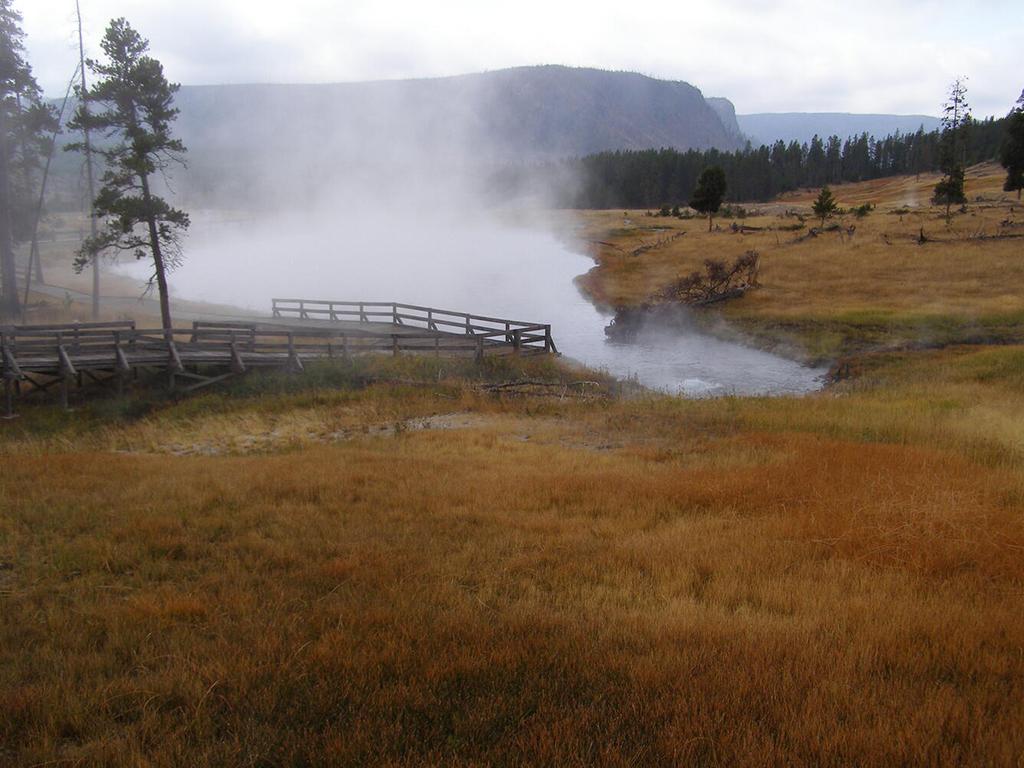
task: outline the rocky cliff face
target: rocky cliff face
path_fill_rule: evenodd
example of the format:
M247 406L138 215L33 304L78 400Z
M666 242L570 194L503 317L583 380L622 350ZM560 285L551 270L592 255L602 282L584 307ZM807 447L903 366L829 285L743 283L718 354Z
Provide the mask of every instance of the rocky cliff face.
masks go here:
M736 140L745 143L746 138L743 134L739 125L734 105L729 99L721 97L709 97L705 99L719 117L727 133Z
M179 175L179 190L185 195L229 200L255 196L269 189L277 196L304 196L311 187L321 188L341 180L350 186L410 183L496 165L559 159L607 150L660 148L733 149L741 146L734 118L724 120L698 89L684 82L659 80L634 73L556 66L534 66L444 78L329 84L279 84L182 86L174 102L181 112L173 128L188 148L189 172ZM69 177L78 171L71 157L66 162Z
M178 122L183 139L193 144L268 145L335 136L346 141L363 142L384 138L403 139L462 152L470 148L494 157L558 157L618 149L737 147L735 116L725 121L699 90L684 82L659 80L632 73L544 65L437 79L313 85L235 85L182 87L176 102L182 112Z

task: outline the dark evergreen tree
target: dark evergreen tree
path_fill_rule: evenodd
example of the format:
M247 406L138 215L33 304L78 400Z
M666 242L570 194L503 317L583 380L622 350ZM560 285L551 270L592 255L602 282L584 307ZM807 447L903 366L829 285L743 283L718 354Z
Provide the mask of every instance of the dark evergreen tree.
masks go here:
M829 187L826 184L821 190L812 207L815 214L820 218L822 227L824 228L825 219L835 213L838 208L837 203Z
M1004 184L1004 191L1016 191L1018 200L1021 198L1021 191L1024 186L1024 90L1015 106L1008 115L1005 134L1000 152L1000 162L1007 172L1007 177Z
M724 199L727 187L725 174L721 167L716 165L704 169L697 181L697 185L689 205L700 213L707 213L709 220L709 231L711 231L713 216L719 210Z
M179 231L188 228L189 219L186 213L171 206L152 190L153 175L164 172L172 163L183 163L184 145L171 135L171 124L179 112L172 104L179 86L166 81L161 63L147 55L148 43L122 17L109 23L102 44L107 63L88 60L88 66L99 79L88 93L93 113L80 109L71 123L72 128L100 131L117 140L96 151L104 157L107 166L94 205L96 217L104 222L103 230L83 244L75 265L80 270L106 250L131 251L137 259L151 258L154 271L149 283L158 287L163 328L172 327L166 274L180 263Z
M933 199L936 205L945 205L947 223L951 218L951 206L955 204L962 205L967 203L964 180L964 169L966 161L966 133L971 120L966 95L965 78L958 78L950 87L948 98L943 107L942 128L940 151L940 162L944 177L936 184Z
M813 186L827 183L826 153L824 144L819 136L815 134L812 139L806 155L806 167L802 176L804 181Z
M730 152L662 149L603 152L577 159L521 168L514 174L502 173L503 182L494 184L494 193L514 192L517 184L532 184L534 188L553 183L567 187L563 180L575 179L572 195L565 198L564 204L581 208L656 208L690 199L701 170L715 164L724 170L730 201L763 201L799 187L817 187L848 181L939 170L940 132L925 132L921 129L912 134L894 134L879 140L865 135L851 137L845 143L833 135L824 144L824 172L815 165L820 161L816 141L804 146L781 142ZM996 159L1009 118L971 122L963 154L968 164ZM538 177L548 173L547 183Z
M825 183L838 183L842 181L842 142L838 136L834 135L829 137L826 149L826 170Z
M14 9L12 0L0 0L0 274L0 314L15 316L20 308L16 268L15 245L29 238L33 229L38 191L38 171L40 160L49 152L50 134L57 126L53 113L42 101L41 93L24 56L24 34L21 28L21 15Z

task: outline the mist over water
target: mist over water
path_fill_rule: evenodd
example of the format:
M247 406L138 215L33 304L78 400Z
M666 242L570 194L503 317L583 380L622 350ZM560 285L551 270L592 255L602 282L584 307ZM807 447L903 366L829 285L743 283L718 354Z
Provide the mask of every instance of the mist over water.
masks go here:
M453 216L448 205L432 211L425 205L412 213L406 208L380 210L377 206L357 205L350 199L343 205L327 206L313 213L196 215L185 247L185 264L170 277L172 292L176 297L235 305L266 316L274 297L361 301L397 301L552 325L554 339L562 354L621 378L633 377L646 387L693 396L732 394L796 394L819 388L821 372L783 358L693 331L645 330L633 344L611 343L603 332L611 318L598 311L577 288L573 280L592 266L590 259L572 251L541 223L526 225L510 224L489 213Z
M495 168L524 161L521 148L511 151L493 117L494 104L469 81L457 90L372 89L362 98L326 102L324 112L286 109L271 99L258 108L239 102L226 111L228 122L192 119L186 132L200 147L186 173L166 191L179 190L193 223L183 242L184 264L169 277L173 297L237 306L269 317L272 298L401 302L551 325L556 345L564 355L654 388L691 395L807 392L820 386L820 372L768 354L692 332L643 332L635 344L608 343L603 328L610 322L578 290L573 280L593 265L558 238L543 213L574 178L553 178L547 183L560 189L531 188L512 201L509 190L494 189ZM143 265L125 265L122 269L147 278Z

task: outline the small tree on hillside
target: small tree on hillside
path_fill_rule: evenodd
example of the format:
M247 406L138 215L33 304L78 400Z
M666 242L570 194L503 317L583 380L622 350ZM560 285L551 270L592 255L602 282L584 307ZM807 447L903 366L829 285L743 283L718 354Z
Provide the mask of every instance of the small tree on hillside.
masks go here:
M689 205L702 214L706 213L709 217L709 231L711 231L713 215L719 210L724 199L726 190L726 180L724 172L720 166L712 166L705 169L698 179L697 185Z
M966 150L966 134L971 118L967 101L965 78L958 78L950 87L948 98L943 108L940 165L945 176L935 185L933 201L936 205L945 205L947 224L951 217L950 209L953 204L962 205L967 203L964 180L964 170Z
M824 228L825 219L835 213L838 208L837 203L829 187L826 185L821 190L812 207L815 214L820 218L822 228Z
M1000 157L1001 164L1007 170L1007 177L1003 187L1005 191L1016 191L1018 200L1021 199L1021 191L1024 186L1024 90L1016 104L1007 117L1007 125L1005 137L1001 148Z
M151 190L153 174L162 173L174 162L184 164L182 157L185 149L181 141L171 137L170 125L179 112L172 104L179 85L167 82L160 62L147 55L148 43L122 17L110 22L101 45L109 63L88 60L88 66L99 79L88 94L90 104L102 108L91 113L81 107L70 124L71 128L97 130L120 140L103 149L92 148L106 159L107 166L94 205L95 215L104 222L104 229L84 242L75 265L79 271L106 250L131 251L138 259L150 258L154 267L150 282L158 287L163 328L171 328L171 319L166 274L180 263L179 231L188 228L189 218L185 212L174 208Z

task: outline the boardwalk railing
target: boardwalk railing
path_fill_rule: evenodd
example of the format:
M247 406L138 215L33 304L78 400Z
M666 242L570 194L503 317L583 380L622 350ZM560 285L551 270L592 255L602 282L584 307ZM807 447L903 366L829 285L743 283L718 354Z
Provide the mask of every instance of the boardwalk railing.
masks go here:
M547 352L557 352L552 338L550 325L492 317L416 305L392 302L356 302L274 298L272 302L272 315L276 318L295 318L300 320L343 321L366 323L389 323L393 325L430 331L480 337L487 341L499 340L518 348L542 348Z
M340 358L369 353L404 353L474 356L479 360L488 353L536 354L555 351L549 326L452 313L423 308L427 315L414 314L420 309L403 305L363 304L362 319L355 322L311 324L312 316L304 318L306 325L283 321L290 308L275 304L276 322L196 321L190 328L162 329L138 329L132 321L21 326L0 326L0 349L8 415L13 415L13 398L24 382L41 391L59 384L62 402L66 407L70 383L84 384L85 378L97 383L114 382L120 392L126 379L144 369L168 373L170 387L188 391L212 384L255 367L282 367L297 371L303 370L303 360ZM463 318L459 331L441 330L452 314ZM381 321L379 307L391 308ZM327 311L348 311L337 305Z

